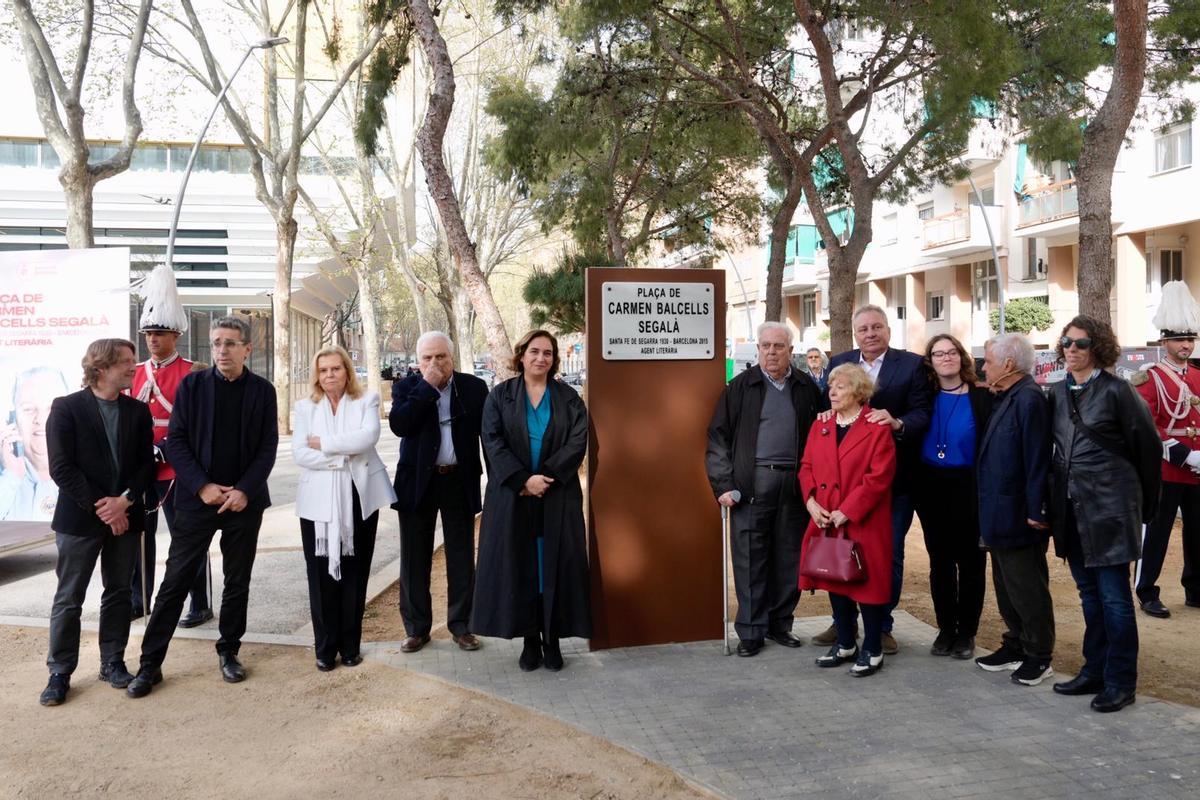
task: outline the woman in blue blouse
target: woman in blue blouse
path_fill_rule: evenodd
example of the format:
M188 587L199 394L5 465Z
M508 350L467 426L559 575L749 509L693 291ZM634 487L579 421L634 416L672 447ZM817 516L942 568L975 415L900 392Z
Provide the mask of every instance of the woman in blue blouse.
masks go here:
M495 386L484 406L481 437L488 464L489 478L484 502L471 630L476 634L525 640L519 664L523 671L563 668L560 637L591 637L588 566L579 469L586 450L588 435L586 407L576 391L554 378L560 364L557 340L545 330L534 330L522 337L515 347L512 368L518 375Z
M975 639L983 605L985 586L986 554L981 546L975 497L974 468L976 449L986 427L991 408L991 393L978 385L973 360L960 342L950 334L938 334L928 342L924 356L937 390L929 428L923 439L915 500L930 562L930 588L939 632L931 649L932 655L968 659L974 656Z

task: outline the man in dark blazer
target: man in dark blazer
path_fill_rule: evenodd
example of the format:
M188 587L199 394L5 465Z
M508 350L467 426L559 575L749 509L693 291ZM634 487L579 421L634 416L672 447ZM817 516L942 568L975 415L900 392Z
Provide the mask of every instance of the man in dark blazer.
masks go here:
M153 423L146 406L120 393L132 384L136 360L133 343L122 339L101 339L90 344L83 360L85 389L54 399L46 429L50 474L60 489L51 525L56 537L58 582L51 615L48 664L50 679L39 700L45 706L62 704L78 661L81 609L96 562L100 559L103 584L99 628L101 659L100 679L124 689L132 679L123 662L131 620L131 577L144 516L143 496L154 478Z
M277 408L274 385L244 367L251 350L249 323L238 317L228 316L214 322L210 337L214 368L186 376L178 387L164 449L177 474L174 495L176 525L172 531L166 571L143 639L140 670L126 691L132 697L144 697L162 678L161 668L172 636L181 616L184 601L216 533L220 529L225 581L216 647L222 678L231 684L244 680L247 675L237 656L245 629L250 580L263 513L270 504L267 480L273 467L278 445Z
M400 611L408 635L401 645L402 652L416 652L429 642L432 623L430 580L436 520L441 515L448 587L447 626L455 642L462 650L478 650L480 640L468 631L474 591L474 516L481 510L480 485L480 432L483 408L488 392L485 382L473 375L455 371L450 338L440 331L425 332L417 342L419 372L394 384L389 421L392 432L402 439L395 481L401 540Z
M848 363L860 365L875 381L875 391L870 401L872 411L867 420L891 427L897 450L897 467L892 500L893 550L892 598L884 624L883 651L888 655L898 653L898 645L891 632L894 624L892 613L899 601L904 571L904 542L915 511L908 483L918 462L922 440L930 421L934 390L922 356L890 347L890 329L885 311L877 305L864 305L855 311L852 318L853 331L858 348L833 356L829 369ZM832 626L812 640L818 644L832 644L836 639L836 630Z
M974 661L987 672L1014 671L1012 681L1034 686L1049 674L1055 643L1055 624L1046 557L1050 535L1047 514L1047 478L1051 456L1049 403L1031 375L1036 352L1026 337L1015 332L994 337L985 346L985 374L997 401L976 453L977 497L980 535L991 554L995 600L1006 627L999 649ZM1087 687L1088 681L1075 680L1070 688Z

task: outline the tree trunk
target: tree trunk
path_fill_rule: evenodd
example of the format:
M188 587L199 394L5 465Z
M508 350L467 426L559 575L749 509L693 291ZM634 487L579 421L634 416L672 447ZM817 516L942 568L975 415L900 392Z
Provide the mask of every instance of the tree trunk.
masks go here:
M455 342L457 346L457 362L460 370L469 374L473 372L475 357L473 334L473 317L471 313L470 298L461 285L454 288L453 303L455 307Z
M485 336L492 355L499 365L511 359L512 348L504 323L487 282L479 267L474 246L467 231L442 152L444 137L454 102L455 78L446 43L440 32L427 0L410 0L410 14L424 53L432 68L434 78L425 119L418 134L417 141L429 191L435 202L455 261L472 304L484 326Z
M766 282L766 296L765 319L769 321L784 321L782 286L786 255L786 246L793 218L801 197L801 190L798 181L792 181L773 217L769 247L769 259Z
M610 209L605 213L608 244L608 251L614 267L627 267L627 245L621 228L622 222L620 213Z
M292 264L298 226L293 216L289 214L285 220L277 220L277 245L274 294L272 299L274 336L274 384L276 392L278 425L281 433L291 433L290 419L291 401L290 393L291 377L290 322L290 303Z
M59 181L63 187L66 206L66 237L69 249L84 249L94 247L93 222L93 204L94 182L85 165L79 166L64 166L59 173Z
M1077 183L1079 214L1079 249L1078 282L1080 312L1107 322L1111 321L1110 298L1114 276L1112 260L1112 175L1129 125L1137 109L1145 76L1148 0L1117 0L1113 3L1116 38L1116 50L1111 85L1102 107L1085 127L1077 171Z
M358 289L358 301L362 332L361 336L365 367L367 372L367 389L377 394L380 392L380 374L381 370L379 340L375 304L375 293L372 288L367 264L359 263L354 271Z
M852 316L855 303L855 296L857 272L857 262L850 268L844 263L845 259L844 251L840 249L836 253L832 250L827 249L828 256L830 325L830 351L837 354L854 348L852 325Z

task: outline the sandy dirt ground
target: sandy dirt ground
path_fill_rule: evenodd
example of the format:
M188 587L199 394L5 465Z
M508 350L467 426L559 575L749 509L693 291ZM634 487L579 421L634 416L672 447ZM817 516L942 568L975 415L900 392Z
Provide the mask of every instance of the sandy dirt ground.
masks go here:
M1182 566L1181 528L1177 522L1160 580L1163 602L1173 611L1170 619L1157 619L1135 610L1140 639L1138 691L1152 696L1200 707L1200 609L1185 607L1183 590L1179 583ZM1083 619L1077 590L1066 563L1054 557L1052 544L1049 561L1052 596L1055 604L1056 642L1054 665L1056 672L1075 675L1082 664ZM928 560L918 519L914 521L906 541L905 579L900 608L936 628L936 621L929 593ZM989 561L985 604L976 645L991 650L998 648L1005 625L996 609L991 580L991 566ZM826 596L804 593L797 616L822 614L828 611Z
M211 641L177 640L165 665L166 680L149 697L135 701L96 679L98 656L95 635L84 635L80 664L66 705L43 709L36 700L45 682L46 630L0 627L0 649L7 665L0 678L0 798L98 797L156 798L229 797L282 798L333 796L423 798L706 798L667 769L565 725L471 691L367 661L360 667L319 674L306 648L246 644L241 651L251 677L238 686L221 683Z

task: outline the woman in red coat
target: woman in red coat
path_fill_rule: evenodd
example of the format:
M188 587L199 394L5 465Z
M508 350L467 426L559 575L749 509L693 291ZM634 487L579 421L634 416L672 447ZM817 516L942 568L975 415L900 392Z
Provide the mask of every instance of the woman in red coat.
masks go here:
M895 447L890 426L869 423L866 418L870 410L866 403L873 392L873 383L865 371L856 364L843 364L829 374L829 396L834 416L811 427L800 467L799 480L811 519L802 546L802 554L829 528L840 535L843 531L858 544L867 578L860 583L847 583L801 576L800 589L829 590L838 639L826 655L816 659L820 667L835 667L853 660L852 676L872 675L882 667L882 626L891 592L892 539L891 526L891 486L896 467ZM861 654L855 644L857 605L861 605L865 633Z

